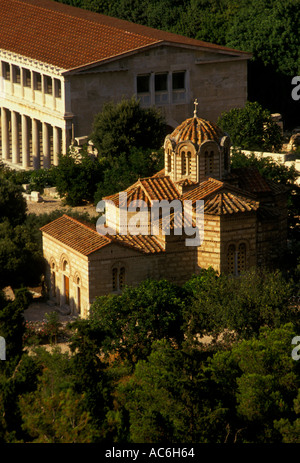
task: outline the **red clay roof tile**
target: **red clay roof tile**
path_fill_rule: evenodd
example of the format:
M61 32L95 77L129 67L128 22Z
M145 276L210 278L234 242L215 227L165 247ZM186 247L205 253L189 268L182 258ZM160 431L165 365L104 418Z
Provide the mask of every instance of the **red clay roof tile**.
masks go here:
M158 240L155 236L147 235L101 235L96 231L96 227L92 225L88 225L65 214L46 225L41 227L41 231L81 254L87 256L109 244L113 243L128 247L130 248L147 254L151 254L164 251Z
M95 63L139 49L164 42L169 43L200 47L234 54L238 56L243 54L247 60L249 54L235 50L147 27L73 7L50 0L1 0L0 30L5 32L0 35L0 48L36 60L67 70Z

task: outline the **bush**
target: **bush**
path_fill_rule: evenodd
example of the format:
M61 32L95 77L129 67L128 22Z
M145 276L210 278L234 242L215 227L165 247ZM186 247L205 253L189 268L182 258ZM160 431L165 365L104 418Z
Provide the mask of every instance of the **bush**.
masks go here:
M270 112L262 107L258 102L247 102L244 108L234 108L226 112L222 113L217 123L218 126L228 133L234 146L249 150L274 151L278 151L282 148L283 140L280 129L276 123L271 118Z

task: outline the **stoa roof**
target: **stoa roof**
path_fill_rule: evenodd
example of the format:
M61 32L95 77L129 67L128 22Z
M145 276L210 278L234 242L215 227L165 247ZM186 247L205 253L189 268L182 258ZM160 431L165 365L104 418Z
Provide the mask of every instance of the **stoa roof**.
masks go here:
M200 49L232 56L238 58L248 59L252 56L248 53L158 30L67 5L50 0L1 0L0 5L0 49L67 70L76 69L94 64L100 64L109 59L124 56L124 54L161 44L168 44L200 48Z

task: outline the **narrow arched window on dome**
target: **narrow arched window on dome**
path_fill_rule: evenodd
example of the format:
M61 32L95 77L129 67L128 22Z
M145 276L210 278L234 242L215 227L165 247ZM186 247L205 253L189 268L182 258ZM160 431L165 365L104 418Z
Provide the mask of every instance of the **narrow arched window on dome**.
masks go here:
M214 165L214 151L209 151L211 152L205 151L205 175L207 176L212 174L213 173Z
M183 151L181 153L181 173L182 175L186 175L186 153L187 152Z
M191 153L189 150L187 153L186 160L187 168L186 166L187 175L190 175L191 173Z
M172 168L172 157L171 150L170 147L167 151L167 172L171 172Z

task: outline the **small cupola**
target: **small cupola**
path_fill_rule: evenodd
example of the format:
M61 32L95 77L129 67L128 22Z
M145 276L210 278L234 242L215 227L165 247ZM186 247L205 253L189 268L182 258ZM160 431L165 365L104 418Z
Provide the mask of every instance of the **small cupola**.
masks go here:
M196 107L198 103L196 99L195 106L194 117L187 119L183 122L170 134L166 136L164 144L165 160L165 175L169 175L174 182L177 182L186 179L198 183L209 177L212 177L220 180L230 171L230 164L229 160L230 154L230 137L215 124L204 119L198 117Z

